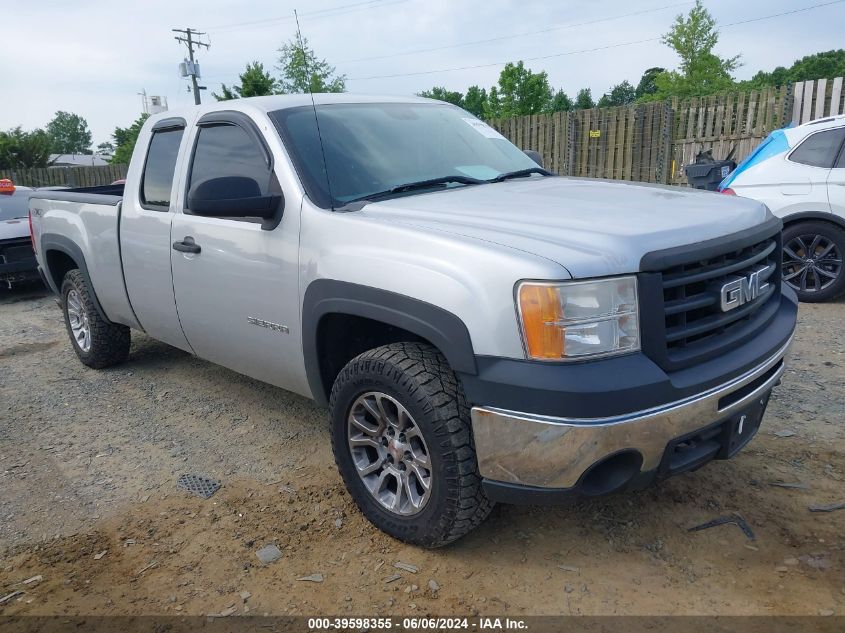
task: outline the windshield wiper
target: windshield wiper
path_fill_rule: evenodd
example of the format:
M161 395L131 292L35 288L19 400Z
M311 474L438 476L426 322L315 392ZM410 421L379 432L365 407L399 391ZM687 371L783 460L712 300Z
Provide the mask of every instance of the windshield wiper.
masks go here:
M434 187L440 185L445 185L451 183L465 184L466 185L481 184L489 181L460 175L454 175L450 176L445 176L407 183L395 186L387 190L369 194L347 201L344 206L358 202L375 200L397 194Z
M552 173L538 166L504 173L501 174L492 179L485 181L492 183L502 182L509 179L524 177L534 174L540 174L546 176L552 176Z

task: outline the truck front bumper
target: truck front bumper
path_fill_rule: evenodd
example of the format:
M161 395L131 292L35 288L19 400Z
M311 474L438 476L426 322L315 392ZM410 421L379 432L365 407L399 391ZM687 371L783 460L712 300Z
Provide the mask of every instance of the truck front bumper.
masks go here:
M605 404L613 413L595 417L549 415L547 411L527 412L500 406L473 406L471 415L476 451L485 491L491 499L508 503L557 503L577 494L598 495L621 489L643 487L658 479L695 469L714 459L727 459L740 450L756 433L773 387L778 384L784 371L784 359L791 345L797 307L791 297L785 297L779 316L761 339L748 344L757 348L758 359L721 379L680 390L674 385L677 397L660 404L619 412L614 410L631 403L630 388L618 389L620 377L612 371L626 366L606 367L604 385L615 384L617 388L606 393ZM747 362L749 349L735 351L737 357L712 360L724 369L736 369L738 357ZM567 369L574 375L614 361L598 361ZM642 391L649 391L647 371L620 380L643 381ZM699 380L709 372L705 366L694 368ZM489 391L470 381L469 392ZM643 359L630 359L633 364L646 368ZM602 396L598 386L589 396ZM549 399L524 399L525 404ZM763 341L778 341L772 346L763 346ZM589 383L596 384L595 376L591 374ZM471 402L480 403L470 395Z
M0 286L4 285L10 287L14 283L36 280L39 278L36 259L32 249L30 237L0 241Z

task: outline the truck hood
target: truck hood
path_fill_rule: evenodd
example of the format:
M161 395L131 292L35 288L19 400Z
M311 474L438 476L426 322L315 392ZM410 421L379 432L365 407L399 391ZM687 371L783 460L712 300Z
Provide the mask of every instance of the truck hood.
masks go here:
M373 220L403 224L499 244L549 259L566 268L573 277L580 278L637 272L642 255L653 251L695 243L728 235L758 225L771 216L766 206L756 201L709 192L639 183L558 177L533 177L499 183L455 188L372 203L362 209L363 216Z

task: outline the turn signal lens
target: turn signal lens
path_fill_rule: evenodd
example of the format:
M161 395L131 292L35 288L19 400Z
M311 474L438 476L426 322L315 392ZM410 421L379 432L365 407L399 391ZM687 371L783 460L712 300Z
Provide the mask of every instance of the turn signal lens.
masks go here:
M637 351L640 347L636 277L628 276L581 282L567 282L558 284L525 282L520 285L517 292L523 337L528 358L540 360L559 360L592 356L605 356Z
M563 331L558 327L547 325L560 321L563 315L557 287L548 285L523 284L519 290L519 301L525 341L529 356L540 359L559 359L564 356L564 342Z

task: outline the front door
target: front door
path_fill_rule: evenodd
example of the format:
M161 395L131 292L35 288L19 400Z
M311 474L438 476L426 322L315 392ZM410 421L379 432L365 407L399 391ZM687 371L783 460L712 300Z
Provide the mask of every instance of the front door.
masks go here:
M185 335L198 356L236 371L299 393L309 393L302 368L298 279L299 208L285 208L280 223L271 230L264 230L259 218L203 217L191 213L189 192L180 213L174 215L171 232L172 248L171 257L174 288L178 313ZM279 187L273 168L272 156L254 126L241 115L230 121L221 113L211 121L198 123L185 191L189 191L211 179L233 177L255 179L263 195Z

